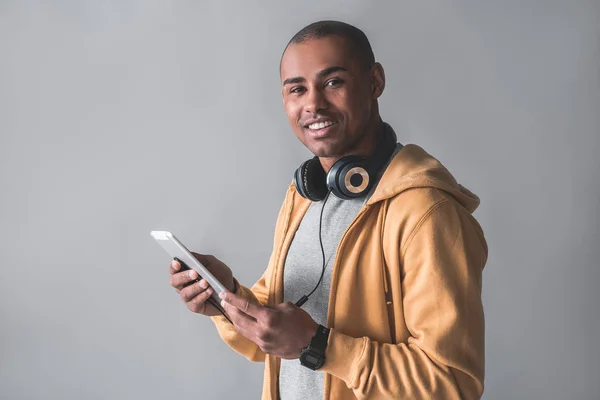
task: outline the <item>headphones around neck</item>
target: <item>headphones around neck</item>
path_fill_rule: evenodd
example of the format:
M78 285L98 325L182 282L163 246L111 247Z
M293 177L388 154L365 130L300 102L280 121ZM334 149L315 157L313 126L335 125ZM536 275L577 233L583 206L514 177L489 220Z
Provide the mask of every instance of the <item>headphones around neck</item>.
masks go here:
M294 181L296 189L300 195L312 201L322 201L330 191L340 199L348 200L360 197L367 193L372 187L376 179L377 174L386 163L393 152L397 141L396 134L389 124L382 122L383 128L383 139L378 141L374 153L369 157L351 155L338 159L326 175L317 156L304 162L294 173Z

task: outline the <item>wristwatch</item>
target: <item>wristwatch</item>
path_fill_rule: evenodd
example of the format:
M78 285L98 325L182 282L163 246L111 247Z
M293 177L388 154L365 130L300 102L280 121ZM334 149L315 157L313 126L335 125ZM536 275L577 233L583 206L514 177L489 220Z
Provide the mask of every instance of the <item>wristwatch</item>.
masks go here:
M316 334L312 338L310 344L306 347L302 349L299 358L302 365L312 370L316 370L322 367L325 361L325 350L327 345L330 329L319 324Z

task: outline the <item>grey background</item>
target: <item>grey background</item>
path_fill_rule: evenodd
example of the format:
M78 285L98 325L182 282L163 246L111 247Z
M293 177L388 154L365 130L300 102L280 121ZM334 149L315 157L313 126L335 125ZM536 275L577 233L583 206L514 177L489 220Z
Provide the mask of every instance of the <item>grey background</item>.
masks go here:
M168 257L149 235L151 229L170 229L195 250L216 255L231 266L242 283L250 285L261 275L270 254L275 218L294 169L310 155L290 130L281 104L278 65L282 48L298 29L315 20L334 17L357 25L366 32L387 75L387 86L380 103L383 118L394 126L402 143L417 143L441 160L461 182L482 197L482 205L476 213L490 243L490 257L484 275L487 364L485 399L600 399L600 346L598 213L600 202L600 1L349 1L262 2L236 1L2 1L0 8L0 399L206 399L259 398L263 365L249 363L222 343L210 321L189 312L168 284Z

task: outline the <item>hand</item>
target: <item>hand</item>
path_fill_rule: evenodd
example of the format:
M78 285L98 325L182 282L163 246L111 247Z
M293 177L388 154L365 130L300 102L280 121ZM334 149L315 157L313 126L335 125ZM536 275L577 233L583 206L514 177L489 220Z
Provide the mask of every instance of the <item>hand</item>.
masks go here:
M282 303L273 307L267 307L257 304L235 294L223 292L220 296L222 300L221 304L231 319L240 334L257 344L263 352L284 359L294 359L299 358L301 350L309 344L312 338L316 333L318 325L304 310L289 302Z
M190 311L209 316L220 315L220 312L213 306L206 301L212 295L213 291L208 285L208 282L204 279L195 282L199 277L195 271L191 270L180 271L181 267L179 262L173 260L170 265L170 283L180 295L182 300L186 305ZM228 290L232 291L234 286L231 269L212 255L204 255L196 253L192 253Z

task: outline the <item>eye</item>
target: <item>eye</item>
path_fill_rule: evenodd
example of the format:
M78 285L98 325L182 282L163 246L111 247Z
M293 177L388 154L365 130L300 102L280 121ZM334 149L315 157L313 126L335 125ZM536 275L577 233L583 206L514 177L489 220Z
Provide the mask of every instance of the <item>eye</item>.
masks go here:
M300 94L301 93L305 91L305 88L301 86L295 86L290 89L290 93Z
M339 87L343 82L344 81L338 78L334 78L326 82L326 86Z

